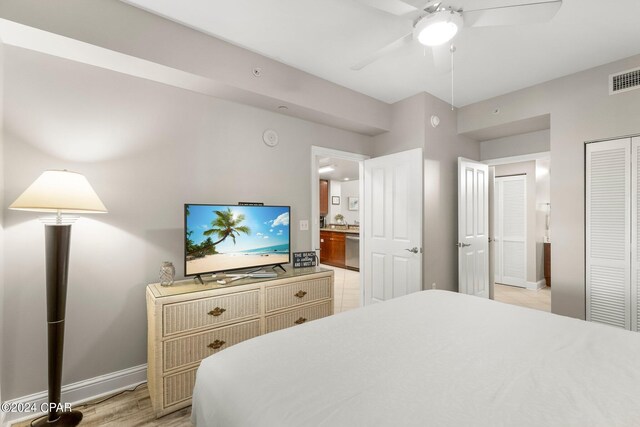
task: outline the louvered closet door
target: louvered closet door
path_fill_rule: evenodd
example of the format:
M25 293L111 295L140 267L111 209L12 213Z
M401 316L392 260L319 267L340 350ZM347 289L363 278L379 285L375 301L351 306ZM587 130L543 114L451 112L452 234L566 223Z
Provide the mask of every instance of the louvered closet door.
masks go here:
M516 176L496 177L495 182L496 193L495 200L495 236L497 251L495 270L496 274L495 281L497 283L521 287L526 287L526 174Z
M632 142L631 183L631 269L631 325L633 331L640 331L640 300L640 220L640 175L639 171L640 165L640 137L633 137Z
M630 168L631 152L630 139L624 139L588 144L586 150L586 241L587 245L586 262L586 314L587 320L629 329L631 317L630 296L630 276L631 272L630 257L631 172Z

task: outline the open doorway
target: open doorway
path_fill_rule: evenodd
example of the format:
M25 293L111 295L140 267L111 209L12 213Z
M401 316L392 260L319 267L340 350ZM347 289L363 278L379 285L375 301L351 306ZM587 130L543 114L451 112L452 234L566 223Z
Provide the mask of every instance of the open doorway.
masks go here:
M550 218L550 160L548 155L539 155L529 160L515 159L501 159L488 162L493 173L494 179L492 203L489 204L493 241L492 245L494 278L493 296L495 300L545 311L551 311Z
M332 158L358 162L358 197L343 194L341 185L340 205L357 215L358 226L346 224L335 214L329 217L330 190L327 186L327 213L324 217L324 231L333 231L339 228L352 234L357 230L360 238L357 242L359 274L357 279L359 299L357 306L377 303L418 291L422 289L422 262L423 174L424 156L421 148L404 151L369 159L368 156L313 146L311 152L311 192L312 238L313 248L321 255L321 225L320 204L325 202L320 197L320 161L331 164ZM337 309L343 311L345 307L356 308L342 304ZM351 270L344 268L338 272L347 274ZM339 288L335 295L341 294ZM345 257L344 264L347 268Z
M320 157L318 161L320 209L319 215L320 229L320 248L319 259L322 266L334 270L334 312L341 312L360 307L360 274L359 251L360 233L359 202L360 198L359 183L359 163L355 161L329 157Z
M368 156L317 147L312 147L312 154L312 241L322 267L334 270L334 313L357 308L363 305L363 286L360 272L361 248L363 244L360 239L361 209L363 162Z

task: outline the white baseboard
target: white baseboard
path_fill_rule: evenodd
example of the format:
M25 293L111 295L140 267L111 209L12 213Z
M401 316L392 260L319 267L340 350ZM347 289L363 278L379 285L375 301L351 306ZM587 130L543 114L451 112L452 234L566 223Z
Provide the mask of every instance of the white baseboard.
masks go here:
M526 282L526 288L530 290L538 290L543 288L546 287L546 283L545 279L542 279L536 282Z
M147 381L147 365L145 364L85 380L63 386L62 391L61 402L76 405L134 387ZM17 403L30 406L35 405L35 407L40 408L42 404L47 403L47 391L40 392L8 401L7 403ZM1 425L7 427L14 423L26 420L44 414L44 412L38 413L2 413Z

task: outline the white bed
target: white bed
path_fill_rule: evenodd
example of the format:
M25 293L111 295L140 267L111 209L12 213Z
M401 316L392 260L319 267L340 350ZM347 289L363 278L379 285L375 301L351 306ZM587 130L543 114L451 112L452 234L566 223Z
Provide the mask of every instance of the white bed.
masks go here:
M446 291L425 291L361 309L351 311L246 341L203 360L198 371L193 397L192 421L199 427L302 426L561 426L640 426L640 334Z

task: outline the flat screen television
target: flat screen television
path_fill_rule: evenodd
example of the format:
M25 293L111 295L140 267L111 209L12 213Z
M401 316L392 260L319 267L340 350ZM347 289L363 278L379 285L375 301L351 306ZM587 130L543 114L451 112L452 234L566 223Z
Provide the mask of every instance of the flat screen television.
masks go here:
M185 204L185 276L189 276L266 266L286 264L290 263L290 206L257 206L205 204Z

